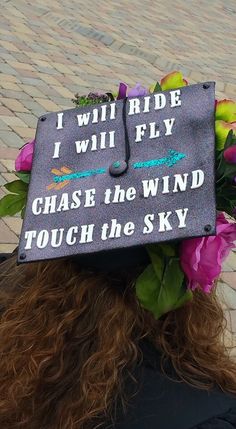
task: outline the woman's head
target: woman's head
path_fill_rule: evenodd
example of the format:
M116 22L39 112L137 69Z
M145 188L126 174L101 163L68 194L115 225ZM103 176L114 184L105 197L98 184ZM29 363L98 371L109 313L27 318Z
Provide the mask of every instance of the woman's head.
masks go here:
M125 402L125 382L133 383L133 392L137 388L134 378L134 369L142 360L142 343L146 339L159 350L165 367L165 360L170 360L181 379L202 388L210 388L217 383L222 389L236 393L236 368L228 357L222 338L225 325L223 313L215 294L207 295L199 291L194 291L194 299L183 307L165 315L159 320L155 320L153 316L141 307L134 292L135 281L140 269L109 274L100 273L80 268L71 260L64 260L17 266L14 258L3 264L1 279L1 290L2 320L0 328L0 371L2 379L0 389L0 422L6 429L21 427L36 429L40 427L53 429L94 428L115 412L115 402Z

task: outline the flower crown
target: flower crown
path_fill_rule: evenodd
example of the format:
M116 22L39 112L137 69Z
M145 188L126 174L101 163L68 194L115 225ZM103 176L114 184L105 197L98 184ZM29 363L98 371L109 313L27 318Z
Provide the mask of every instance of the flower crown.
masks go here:
M218 212L216 222L216 235L185 240L179 243L159 244L146 246L151 262L136 281L136 292L142 306L153 313L157 319L165 313L178 308L191 299L193 290L199 288L209 294L221 272L223 262L229 253L231 249L235 247L236 233L236 224L234 220L236 216L236 103L227 99L215 102L215 144L216 154L215 158L216 184L216 207ZM15 173L18 179L3 186L10 192L0 200L0 216L13 215L20 212L23 219L25 209L35 143L34 139L23 146L15 162ZM188 85L180 72L172 72L148 89L137 83L134 88L128 88L127 84L121 83L117 94L108 93L104 94L91 93L86 96L80 96L76 94L73 103L78 107L131 97L145 96L151 93L179 88Z

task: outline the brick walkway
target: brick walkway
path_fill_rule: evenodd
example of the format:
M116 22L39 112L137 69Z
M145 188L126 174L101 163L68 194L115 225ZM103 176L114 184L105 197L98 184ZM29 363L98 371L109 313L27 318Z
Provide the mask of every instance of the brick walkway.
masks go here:
M119 2L100 0L99 5L92 0L69 0L57 1L35 0L34 5L29 4L26 0L2 0L0 23L1 32L0 49L0 186L13 178L14 159L23 143L34 136L37 118L46 111L56 111L66 108L72 107L71 99L76 92L84 94L92 90L115 90L121 80L131 85L140 82L148 86L170 71L180 69L191 83L207 80L216 80L217 84L216 90L219 98L236 98L235 57L235 33L236 5L235 0L217 0L210 2L203 0L167 0L163 2L154 2L150 0L120 0ZM236 254L232 253L225 265L225 271L219 291L225 295L226 305L232 320L232 330L236 333ZM19 217L0 219L0 252L10 252L16 246L21 225ZM2 196L5 190L0 190Z

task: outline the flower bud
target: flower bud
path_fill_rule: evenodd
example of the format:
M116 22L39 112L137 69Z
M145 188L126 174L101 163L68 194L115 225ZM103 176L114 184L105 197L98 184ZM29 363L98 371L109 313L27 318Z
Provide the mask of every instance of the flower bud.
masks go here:
M224 152L224 157L226 162L232 164L236 164L236 145L234 145L232 146L227 148ZM236 178L235 176L234 180Z
M181 72L175 71L171 73L170 73L163 78L161 80L160 84L163 91L166 90L179 88L184 86L188 85L188 83L183 77Z
M35 141L34 139L30 141L23 146L19 154L16 159L15 164L15 170L18 171L31 171L32 167L33 154L34 150Z

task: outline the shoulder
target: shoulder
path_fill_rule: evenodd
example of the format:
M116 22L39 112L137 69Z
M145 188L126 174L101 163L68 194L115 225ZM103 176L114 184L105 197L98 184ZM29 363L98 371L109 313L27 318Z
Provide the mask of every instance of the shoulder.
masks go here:
M117 429L156 429L157 426L164 429L231 429L236 428L236 397L232 395L228 395L218 390L215 390L210 392L198 389L188 384L168 377L162 373L158 366L154 367L145 361L138 375L139 389L127 410L126 416L122 418L122 423L118 424Z
M236 407L232 408L231 408L226 412L213 417L204 422L199 424L199 425L193 427L190 429L235 429L236 427Z
M142 417L145 416L149 420L148 429L154 429L154 421L150 416L155 416L157 420L162 422L161 428L170 429L219 429L229 429L236 428L236 397L232 395L228 395L219 390L207 391L198 389L186 383L174 380L167 377L158 370L145 367L142 372L142 378L138 401L137 405L139 409L143 409ZM234 422L234 426L227 426L229 418ZM218 426L214 426L217 422ZM142 429L146 427L142 425Z
M170 379L156 370L144 368L142 372L142 378L139 390L129 407L125 416L117 427L117 429L156 429L157 426L164 429L236 429L236 397L224 394L223 392L215 391L209 392L197 389L185 383L174 381Z

